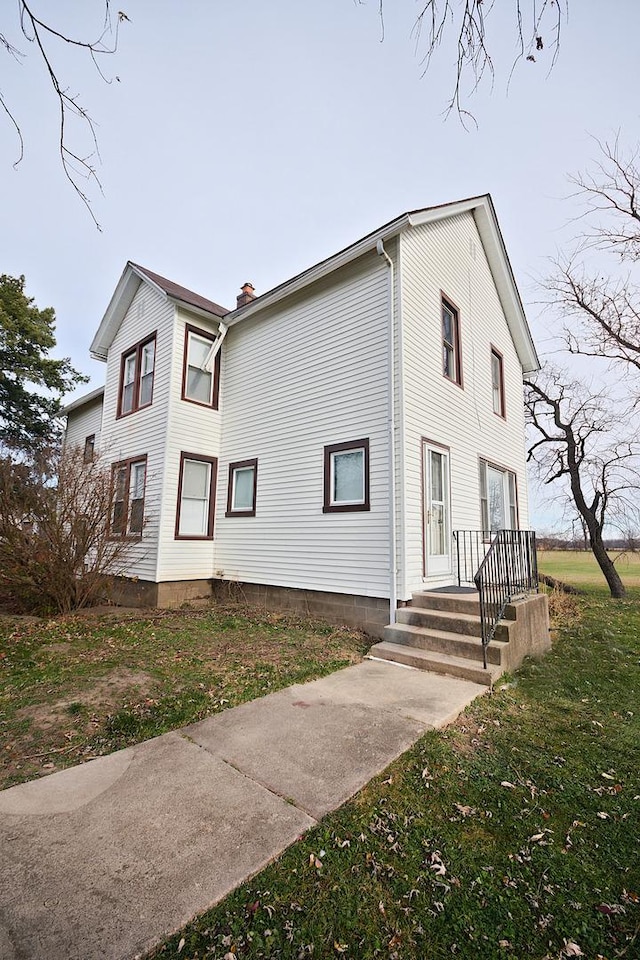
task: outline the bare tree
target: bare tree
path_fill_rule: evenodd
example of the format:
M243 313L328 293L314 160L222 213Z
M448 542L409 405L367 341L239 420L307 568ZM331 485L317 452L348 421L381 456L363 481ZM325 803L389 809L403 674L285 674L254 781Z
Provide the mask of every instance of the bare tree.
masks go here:
M640 256L640 168L638 164L639 148L624 154L617 137L611 143L597 141L600 157L591 170L571 178L586 206L581 222L584 228L577 250L572 256L556 261L552 275L545 284L551 306L564 318L564 344L570 353L603 359L617 369L624 379L631 373L635 379L631 387L636 402L640 392L636 377L640 372L640 288L633 278ZM601 259L596 268L585 264L586 255L595 248ZM614 258L608 267L607 254Z
M78 39L56 28L50 20L45 21L35 13L32 0L17 0L20 33L25 40L34 45L37 55L45 65L46 71L57 100L59 117L58 132L58 149L64 174L88 210L96 226L101 229L91 207L84 183L91 182L101 190L101 185L96 170L99 152L94 121L79 100L78 95L71 93L64 83L56 66L55 46L61 43L75 48L89 57L101 78L107 83L112 82L103 72L99 62L102 57L116 52L119 24L129 19L122 10L112 19L110 0L101 0L104 12L101 31L96 39ZM18 157L13 166L18 166L23 157L25 147L20 122L0 90L0 106L15 129L18 145ZM69 136L70 117L79 118L89 138L90 147L87 153L72 145ZM9 56L20 62L27 56L9 38L9 34L0 32L0 45Z
M619 598L625 596L625 588L604 544L603 533L606 525L624 524L635 509L635 498L639 488L638 459L639 449L635 439L611 439L621 436L621 416L613 412L605 393L593 394L582 383L568 382L563 372L547 368L539 376L525 382L527 417L535 438L527 458L537 466L540 478L544 484L567 483L568 492L588 532L590 548L608 584L612 597Z

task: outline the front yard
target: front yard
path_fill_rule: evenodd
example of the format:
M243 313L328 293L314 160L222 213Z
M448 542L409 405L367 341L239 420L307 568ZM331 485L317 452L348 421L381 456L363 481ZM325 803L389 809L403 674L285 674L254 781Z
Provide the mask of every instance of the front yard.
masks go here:
M134 613L112 612L51 619L0 617L0 789L149 738L298 681L312 679L359 660L370 644L358 633L270 614L248 616L232 608L225 610Z
M168 942L156 955L162 958L238 958L348 958L500 960L638 959L640 950L640 594L617 604L599 593L581 600L563 600L563 614L552 652L541 662L529 662L515 677L505 679L493 695L480 698L447 731L429 734L349 803L323 821L267 869Z

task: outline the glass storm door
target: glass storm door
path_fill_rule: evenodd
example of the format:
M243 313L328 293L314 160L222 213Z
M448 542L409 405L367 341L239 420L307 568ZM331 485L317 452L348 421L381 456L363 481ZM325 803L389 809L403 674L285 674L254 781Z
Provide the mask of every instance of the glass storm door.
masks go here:
M451 573L451 535L449 489L449 455L444 450L424 445L425 530L424 534L425 544L425 571L427 578Z

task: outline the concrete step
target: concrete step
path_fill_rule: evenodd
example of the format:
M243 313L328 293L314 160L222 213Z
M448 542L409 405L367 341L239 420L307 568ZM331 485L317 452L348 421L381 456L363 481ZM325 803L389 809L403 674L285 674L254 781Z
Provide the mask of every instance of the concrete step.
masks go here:
M422 607L417 609L411 606L398 609L396 617L399 623L410 624L431 630L444 631L455 634L476 637L481 637L481 622L479 616L474 614L455 612L443 610L433 610ZM497 626L494 639L508 643L509 635L509 624L501 621Z
M414 592L412 596L411 606L436 610L442 610L479 615L479 603L477 591L466 593L449 593L425 590Z
M390 642L466 658L473 661L482 661L483 657L481 637L465 636L451 632L429 629L407 623L398 622L384 628L384 640ZM493 664L500 665L505 644L499 641L492 641L487 648L487 660Z
M461 657L452 656L447 654L423 650L417 648L391 642L383 641L371 647L368 656L384 660L400 663L423 670L439 673L461 678L487 686L491 686L503 671L499 666L491 664L485 669L479 664Z

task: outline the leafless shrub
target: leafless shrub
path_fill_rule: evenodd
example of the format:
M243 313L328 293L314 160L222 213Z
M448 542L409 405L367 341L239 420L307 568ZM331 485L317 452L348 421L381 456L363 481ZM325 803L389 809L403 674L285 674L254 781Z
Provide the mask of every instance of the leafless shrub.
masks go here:
M111 468L98 458L85 463L82 449L69 449L55 456L44 466L17 463L8 457L0 457L0 604L15 611L32 613L63 612L92 605L107 594L113 576L121 573L137 546L125 537L111 538L109 527L112 492Z

